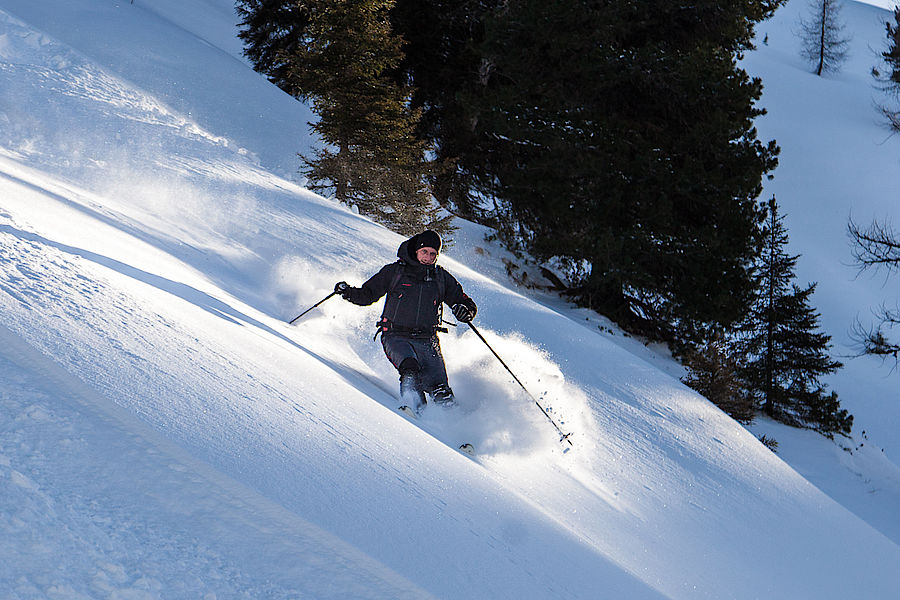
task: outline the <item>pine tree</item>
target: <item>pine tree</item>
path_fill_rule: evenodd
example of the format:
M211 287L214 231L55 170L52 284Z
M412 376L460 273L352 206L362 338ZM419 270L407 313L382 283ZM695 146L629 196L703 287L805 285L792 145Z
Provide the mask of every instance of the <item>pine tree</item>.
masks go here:
M888 48L881 55L888 67L890 72L887 77L887 82L892 92L896 93L900 92L900 7L895 7L893 14L893 23L885 21L886 35L888 42Z
M308 29L309 41L298 50L298 57L290 71L290 82L313 98L311 106L319 118L312 126L326 144L314 157L304 157L310 190L334 190L335 198L342 203L358 206L360 211L404 234L410 234L430 224L430 196L425 180L424 145L414 135L418 113L409 109L409 89L393 82L389 75L402 58L400 38L392 33L387 14L392 2L367 0L330 0L314 12Z
M410 108L411 87L394 80L402 57L402 38L394 33L388 16L394 0L301 0L291 4L291 10L273 10L273 3L245 0L244 39L257 42L246 52L265 73L294 96L308 100L319 119L310 125L324 143L323 149L302 158L310 189L334 193L335 198L401 233L410 234L427 227L447 233L450 217L439 217L439 208L433 204L427 180L430 168L426 160L427 145L416 136L420 111Z
M800 21L801 54L810 64L815 65L815 74L821 76L824 72L837 71L846 59L850 38L843 34L844 26L840 18L841 0L811 0L809 6L809 15Z
M853 418L840 409L836 394L826 395L825 386L820 383L820 378L839 369L843 365L827 356L831 337L818 330L818 315L809 302L817 284L802 288L793 282L798 255L787 255L788 236L774 196L769 202L764 247L759 263L759 281L758 296L749 316L740 329L737 346L745 360L742 374L762 411L770 417L794 426L812 427L827 434L849 433Z
M555 258L574 266L587 264L570 290L580 301L609 316L629 330L669 340L674 330L686 336L708 324L729 324L739 319L747 309L752 289L749 267L755 257L760 213L754 200L761 190L761 177L775 166L776 146L758 141L751 120L764 112L752 106L761 94L761 84L737 67L737 56L751 44L752 24L768 15L779 3L701 1L687 5L660 0L602 3L566 0L509 0L485 22L485 40L477 50L483 61L486 85L467 91L463 102L476 129L458 165L473 176L480 194L497 202L499 224L508 238L518 237L526 249L543 259Z
M419 126L419 136L433 145L435 160L441 167L435 170L432 177L432 191L439 202L457 214L475 219L483 217L482 209L474 193L474 183L470 173L459 166L459 157L470 152L473 141L473 126L463 100L467 90L482 88L482 58L475 47L483 40L485 16L506 0L397 0L391 15L395 30L404 37L404 56L399 73L413 83L415 89L412 97L413 105L423 110Z
M289 78L289 73L295 53L302 45L306 36L313 8L318 5L318 0L236 0L235 10L241 19L238 36L244 43L244 54L251 62L255 70L266 75L269 80L288 93L298 93L301 97L305 97L302 90L293 90Z

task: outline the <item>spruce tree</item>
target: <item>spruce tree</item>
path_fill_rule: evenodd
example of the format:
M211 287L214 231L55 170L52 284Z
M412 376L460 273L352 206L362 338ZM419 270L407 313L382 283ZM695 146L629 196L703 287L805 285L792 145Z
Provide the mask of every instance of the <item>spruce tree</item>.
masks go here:
M497 218L507 237L519 237L525 249L544 259L555 258L580 268L570 290L578 299L633 331L662 339L691 335L708 325L735 323L746 311L753 286L749 270L756 252L759 214L755 199L761 190L761 177L775 166L776 146L758 141L751 121L763 111L754 107L762 86L737 66L737 58L750 44L753 23L769 15L779 3L701 1L687 5L658 0L601 3L565 0L509 0L485 21L485 41L478 48L486 74L486 85L467 91L464 99L475 134L458 164L476 180L480 194L499 203Z
M295 93L289 81L289 73L295 53L302 44L307 32L313 7L317 5L317 0L237 0L234 8L241 19L238 36L244 43L244 54L251 62L255 70L266 75L269 80L288 93ZM298 93L303 97L302 90Z
M303 0L293 3L291 11L271 12L272 4L257 1L252 3L247 0L244 37L257 43L248 53L281 86L298 98L307 99L319 119L310 125L325 144L311 156L303 156L304 170L312 190L332 192L338 201L358 207L361 212L401 233L410 234L427 227L447 233L449 217L440 217L438 208L432 201L427 179L426 145L416 134L420 111L410 108L411 87L395 81L395 74L402 59L402 38L393 32L388 16L394 0ZM252 4L264 14L251 13ZM291 15L300 16L296 22L289 23Z
M484 67L477 46L484 38L484 21L487 15L506 0L397 0L391 15L395 30L404 37L404 56L399 73L414 84L413 105L424 111L418 127L420 137L432 144L436 163L441 166L432 174L432 190L437 200L457 214L475 219L483 218L483 211L474 193L475 189L471 173L460 165L460 157L472 151L474 125L466 109L464 98L468 91L483 87Z
M764 233L765 242L758 269L758 294L749 316L740 329L737 345L745 361L741 373L762 411L772 418L794 426L810 427L827 434L850 432L852 417L839 407L836 394L827 394L820 378L841 368L842 363L829 358L830 336L818 330L818 315L809 302L815 290L815 282L803 288L794 283L797 255L789 255L786 250L789 239L774 196L768 204L768 216Z

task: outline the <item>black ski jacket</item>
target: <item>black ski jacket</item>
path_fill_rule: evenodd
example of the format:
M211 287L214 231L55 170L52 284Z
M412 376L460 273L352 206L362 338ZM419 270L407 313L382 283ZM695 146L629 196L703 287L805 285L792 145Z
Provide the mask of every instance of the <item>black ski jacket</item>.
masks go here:
M432 335L440 325L443 302L451 306L459 303L466 305L474 314L478 307L463 291L462 287L452 275L439 265L423 265L410 253L409 240L405 240L398 249L398 261L387 265L358 288L350 288L348 300L356 305L370 305L387 294L380 325L383 331L424 335Z

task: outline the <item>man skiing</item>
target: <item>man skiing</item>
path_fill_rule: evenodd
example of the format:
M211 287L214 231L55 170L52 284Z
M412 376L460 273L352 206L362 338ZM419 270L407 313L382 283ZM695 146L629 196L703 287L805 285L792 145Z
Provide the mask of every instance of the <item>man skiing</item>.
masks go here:
M462 287L452 275L436 263L442 244L439 234L431 230L424 230L399 245L397 262L386 265L359 288L353 287L342 281L335 285L334 291L346 300L361 306L369 305L386 295L384 307L378 326L386 356L399 372L401 401L413 406L418 415L426 403L426 392L436 404L453 405L454 398L448 379L437 333L446 330L441 328L442 306L446 302L459 322L470 323L477 311L477 306L463 291Z

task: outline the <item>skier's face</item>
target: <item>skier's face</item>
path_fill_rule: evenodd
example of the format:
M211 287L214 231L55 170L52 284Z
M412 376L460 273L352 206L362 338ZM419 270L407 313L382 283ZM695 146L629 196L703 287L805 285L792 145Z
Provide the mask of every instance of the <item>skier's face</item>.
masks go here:
M422 264L429 265L433 265L436 261L438 254L437 250L433 248L428 247L424 247L417 250L416 255L418 261Z

